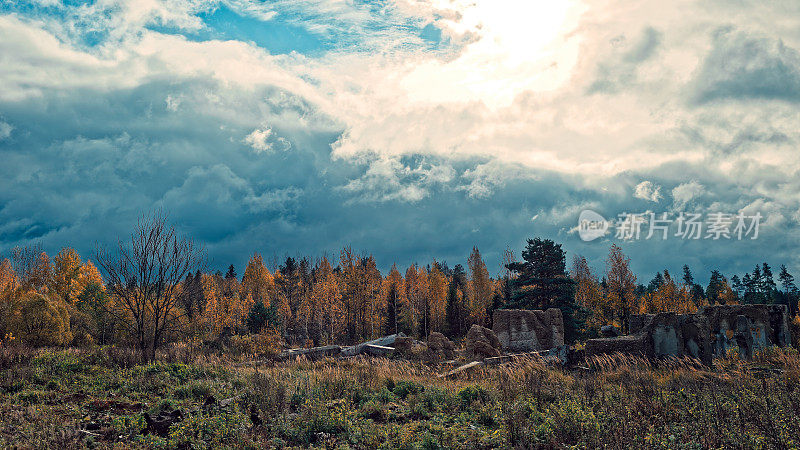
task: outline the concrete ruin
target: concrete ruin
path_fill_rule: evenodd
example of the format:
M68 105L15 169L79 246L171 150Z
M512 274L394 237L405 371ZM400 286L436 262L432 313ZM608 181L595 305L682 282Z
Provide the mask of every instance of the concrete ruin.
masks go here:
M564 345L564 326L562 312L556 308L551 308L545 311L537 310L495 310L493 316L493 331L499 340L503 350L507 352L526 352L546 350Z
M475 360L491 357L496 357L501 356L501 345L499 340L492 330L473 323L466 336L465 341L465 351L468 358Z
M696 314L683 314L668 313L632 315L629 322L630 335L588 340L586 344L586 357L617 352L642 355L648 358L679 357L693 357L710 366L712 358L723 356L731 349L736 349L743 358L751 358L754 352L772 346L784 347L790 345L788 310L785 305L719 305L705 307Z

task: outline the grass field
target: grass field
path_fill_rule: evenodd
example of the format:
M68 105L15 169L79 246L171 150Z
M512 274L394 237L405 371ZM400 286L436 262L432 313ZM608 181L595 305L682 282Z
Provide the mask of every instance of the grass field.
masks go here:
M107 349L40 351L0 348L0 447L41 448L382 448L800 448L800 358L794 350L765 352L747 363L734 358L717 360L713 368L701 368L689 361L670 361L655 367L637 359L607 358L578 371L567 371L526 360L503 366L482 368L445 381L435 376L447 369L407 361L369 358L340 361L299 361L254 365L237 363L215 356L164 356L161 361L144 365L131 364L119 350ZM171 427L165 437L145 433L144 411L153 415L176 407L185 412L185 419ZM229 405L202 407L212 397L217 400L236 397Z

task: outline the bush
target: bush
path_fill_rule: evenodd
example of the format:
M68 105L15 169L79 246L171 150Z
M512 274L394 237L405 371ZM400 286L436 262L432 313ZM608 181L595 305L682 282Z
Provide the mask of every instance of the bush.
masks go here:
M242 336L236 335L232 336L230 340L230 355L238 357L244 356L266 358L275 356L281 351L281 337L277 332L271 329L266 329L263 333Z
M469 405L475 402L479 402L484 403L488 402L491 398L490 394L484 387L476 385L468 386L457 393L465 405Z
M412 394L417 394L423 392L425 388L423 385L409 381L401 381L396 383L393 392L398 398L404 399Z
M70 318L65 304L59 300L52 300L38 293L31 293L23 298L19 313L17 328L22 339L28 344L36 347L45 346L60 346L70 342L72 338L70 327Z

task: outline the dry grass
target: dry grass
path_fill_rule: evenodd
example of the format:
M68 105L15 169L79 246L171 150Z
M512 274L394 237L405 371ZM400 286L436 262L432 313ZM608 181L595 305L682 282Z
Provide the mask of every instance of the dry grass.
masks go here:
M19 444L23 447L41 448L98 446L102 447L233 448L561 448L798 448L800 441L797 420L800 415L800 357L793 349L761 352L750 362L732 355L707 368L690 359L665 360L655 364L640 358L614 354L588 361L585 368L571 371L548 366L535 359L524 359L500 366L483 366L446 380L435 377L449 368L408 361L360 357L343 360L310 361L303 359L250 366L234 364L240 358L204 353L193 347L166 350L157 364L137 365L124 351L111 349L0 353L0 446ZM194 412L165 438L142 434L141 413L168 406ZM220 398L241 396L229 409L199 410L209 396ZM87 426L87 417L102 424L101 431L90 437L78 431ZM98 411L96 404L118 407ZM138 411L118 406L139 404Z

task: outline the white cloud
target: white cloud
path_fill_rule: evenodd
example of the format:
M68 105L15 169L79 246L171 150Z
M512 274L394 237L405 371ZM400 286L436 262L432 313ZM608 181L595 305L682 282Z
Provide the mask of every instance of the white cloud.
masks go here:
M271 127L267 126L263 126L262 128L254 130L243 139L243 142L247 144L257 153L267 153L276 150L285 151L292 147L291 146L290 142L284 138L279 136L276 136Z
M168 95L165 100L166 104L166 109L173 112L177 111L181 103L181 98L179 97L173 97L172 95Z
M658 202L662 197L660 191L661 187L654 184L650 181L643 181L635 187L634 197L637 198L654 202Z
M10 136L13 129L13 126L5 122L1 121L0 122L0 140L6 139Z
M415 166L405 165L397 158L378 158L374 156L364 174L360 177L350 181L340 190L358 194L357 201L370 202L378 202L397 201L414 203L428 197L432 188L448 184L456 176L453 168L445 165L441 165L421 163Z
M244 142L251 146L256 152L267 152L272 150L272 144L268 141L272 134L271 128L267 127L261 130L257 129L253 131L245 137Z
M299 54L275 55L251 42L231 40L196 41L147 29L148 23L195 31L206 26L195 13L215 7L212 1L103 1L80 10L81 17L110 32L108 39L92 49L72 38L73 24L56 24L53 19L0 15L0 101L22 103L47 98L47 93L90 92L124 92L161 79L198 88L196 97L171 94L153 102L175 112L213 115L232 142L244 142L258 154L287 149L290 141L275 134L303 138L311 128L331 135L334 160L371 161L367 169L344 182L342 190L365 200L416 202L429 197L434 189L445 185L474 199L488 198L516 179L533 180L537 173L551 171L568 176L581 189L603 192L609 179L630 172L632 180L653 179L635 187L634 197L658 202L662 185L673 186L674 207L681 208L724 185L740 195L761 197L798 210L797 185L757 184L766 178L793 179L797 173L800 112L795 105L768 96L737 98L726 91L722 101L692 102L691 88L705 92L718 85L749 83L716 61L729 54L737 55L735 68L746 68L748 74L787 62L788 81L760 86L796 86L797 51L800 47L800 16L794 3L727 2L592 0L571 3L499 0L418 1L398 0L380 10L337 0L283 0L269 3L232 0L226 4L237 12L264 20L285 19L325 37L347 36L348 44L313 56ZM444 44L425 51L414 26L430 23L442 30ZM247 105L225 99L233 89L253 96ZM400 163L408 155L437 162L419 166ZM763 54L751 68L742 47ZM713 87L701 78L713 66ZM710 31L717 25L729 26L729 34ZM696 169L710 172L700 186ZM466 161L482 161L463 169L453 169Z
M681 210L687 206L691 201L696 199L700 196L705 193L705 187L697 181L689 181L691 182L681 184L672 189L673 207L676 210Z

